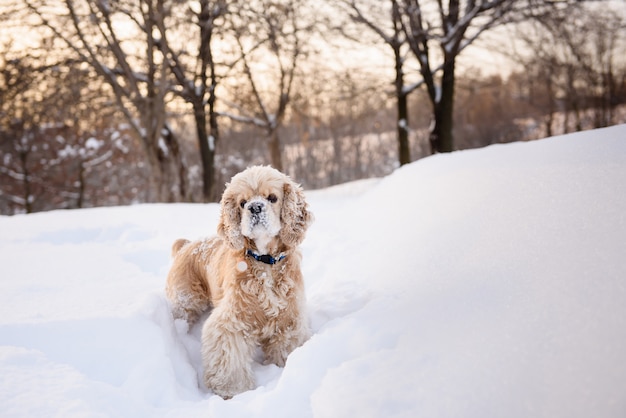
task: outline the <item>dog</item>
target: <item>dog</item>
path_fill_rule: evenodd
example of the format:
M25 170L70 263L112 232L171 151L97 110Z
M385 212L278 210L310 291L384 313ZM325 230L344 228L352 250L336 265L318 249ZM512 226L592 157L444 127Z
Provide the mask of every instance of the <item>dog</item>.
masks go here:
M201 347L204 385L225 400L255 387L254 377L251 368L256 350L260 346L264 353L266 364L272 363L283 368L289 354L311 336L305 309L305 293L301 265L301 253L298 247L313 219L301 187L280 171L267 166L253 166L234 176L226 187L220 203L221 209L217 230L217 236L200 241L177 240L172 247L173 262L166 281L166 292L174 318L187 320L190 328L209 308L211 313L202 328Z

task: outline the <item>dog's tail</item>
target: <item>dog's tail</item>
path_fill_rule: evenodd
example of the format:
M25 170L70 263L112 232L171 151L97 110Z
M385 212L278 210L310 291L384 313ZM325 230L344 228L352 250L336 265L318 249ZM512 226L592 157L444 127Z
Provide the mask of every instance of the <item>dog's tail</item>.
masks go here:
M188 244L190 243L190 241L186 239L177 239L172 246L171 255L173 257L175 257L180 250L182 248Z

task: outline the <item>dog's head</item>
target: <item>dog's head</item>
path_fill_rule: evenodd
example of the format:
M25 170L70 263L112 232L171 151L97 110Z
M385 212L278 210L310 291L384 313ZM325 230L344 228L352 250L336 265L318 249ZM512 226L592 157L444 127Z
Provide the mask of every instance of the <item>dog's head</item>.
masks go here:
M227 186L221 201L221 214L218 226L218 234L234 249L243 249L246 244L246 238L255 242L258 249L262 251L269 242L278 237L286 247L294 247L300 244L312 219L301 187L284 174L270 167L264 166L255 166L247 169L233 177Z

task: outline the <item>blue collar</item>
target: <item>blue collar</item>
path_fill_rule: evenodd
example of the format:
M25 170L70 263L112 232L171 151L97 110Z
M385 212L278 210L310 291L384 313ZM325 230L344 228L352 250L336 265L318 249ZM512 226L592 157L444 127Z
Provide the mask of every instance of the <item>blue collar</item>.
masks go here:
M282 253L276 258L272 257L272 256L267 254L263 255L259 255L253 252L253 251L249 249L246 251L246 255L250 256L256 260L264 263L269 265L273 265L282 260L286 257L286 255Z

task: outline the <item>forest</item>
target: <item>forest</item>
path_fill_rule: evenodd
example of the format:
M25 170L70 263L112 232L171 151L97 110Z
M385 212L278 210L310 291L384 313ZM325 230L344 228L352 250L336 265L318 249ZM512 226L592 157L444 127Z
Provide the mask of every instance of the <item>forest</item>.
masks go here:
M193 0L4 0L0 10L0 215L52 210L158 202L217 202L230 176L252 164L269 164L287 173L309 190L359 179L386 175L400 166L433 154L515 141L525 141L626 122L626 10L624 1L480 0Z

